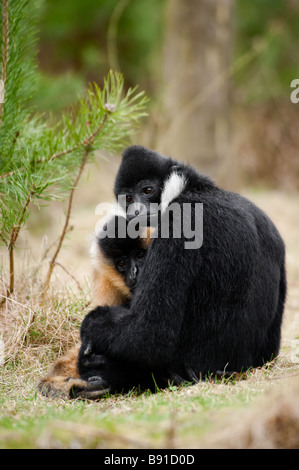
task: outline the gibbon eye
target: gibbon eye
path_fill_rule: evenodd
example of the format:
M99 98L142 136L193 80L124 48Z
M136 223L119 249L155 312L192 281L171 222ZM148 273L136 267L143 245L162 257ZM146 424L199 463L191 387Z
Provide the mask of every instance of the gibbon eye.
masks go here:
M128 203L132 202L133 199L132 196L128 195L126 195L126 202Z
M117 264L118 267L122 268L126 266L126 262L123 260L119 260Z
M151 187L146 187L143 189L143 193L148 195L151 194L152 194L153 190L153 188Z
M146 253L145 251L141 251L137 253L136 256L138 259L141 259L145 257Z

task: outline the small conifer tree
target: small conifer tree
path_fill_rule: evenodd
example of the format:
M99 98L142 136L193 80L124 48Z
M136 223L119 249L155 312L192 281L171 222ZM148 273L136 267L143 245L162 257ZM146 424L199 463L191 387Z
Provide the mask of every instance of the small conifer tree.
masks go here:
M14 291L14 250L19 234L29 215L32 204L38 205L41 200L52 200L69 195L69 202L65 224L55 253L50 263L48 275L45 284L45 291L47 290L56 258L67 230L73 194L85 165L92 157L94 150L101 149L113 152L120 150L126 144L126 140L145 112L146 97L143 92L137 92L137 87L124 92L124 82L121 73L110 72L101 89L95 84L90 85L85 96L71 112L63 114L57 123L47 122L45 117L37 115L29 105L33 93L36 76L36 66L37 20L42 0L2 0L0 8L0 131L0 243L6 245L8 252L10 270L6 297Z

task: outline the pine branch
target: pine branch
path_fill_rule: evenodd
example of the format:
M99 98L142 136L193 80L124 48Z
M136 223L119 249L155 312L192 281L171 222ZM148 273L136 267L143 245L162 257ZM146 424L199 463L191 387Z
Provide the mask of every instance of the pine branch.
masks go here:
M16 169L18 170L11 171L5 174L0 175L0 179L5 179L16 174L16 173L20 171L20 169ZM1 121L0 123L1 125Z
M81 164L80 150L88 149L92 151L100 148L109 152L117 151L125 145L127 137L137 125L140 118L145 115L144 110L147 99L142 92L136 93L136 88L128 90L123 97L123 79L121 74L110 72L105 82L102 90L95 85L88 90L86 98L82 100L77 110L70 114L63 116L61 122L52 127L37 117L31 118L21 132L16 133L14 139L14 147L15 157L6 166L9 171L0 176L0 193L7 197L0 199L0 231L2 235L0 242L4 241L8 247L15 220L18 219L32 184L35 184L35 194L31 201L37 205L39 199L50 200L65 197L66 183L68 193L71 189L69 185L70 175L74 174ZM48 193L47 189L55 184L55 191L52 195ZM92 130L86 133L86 128L92 125ZM44 158L41 153L48 156Z
M108 113L113 111L112 105L107 104L105 108L107 111L102 121L95 131L94 131L84 138L84 140L73 146L49 156L40 159L35 161L35 165L40 165L51 161L51 162L55 160L82 148L85 148L89 146L93 143L96 136L100 133L104 126L106 122L108 117ZM0 180L5 179L14 175L19 172L26 171L26 168L22 167L4 174L0 175Z
M54 254L51 259L43 293L43 298L49 287L51 276L68 229L74 194L91 152L96 149L102 149L111 152L120 150L125 145L127 137L145 114L144 110L147 99L142 92L136 93L136 88L128 90L126 94L123 93L123 78L121 74L110 72L101 90L96 84L91 86L76 110L63 116L60 122L51 126L43 119L32 114L27 106L32 90L31 84L35 81L34 62L36 51L33 47L36 35L35 21L36 15L29 9L29 0L3 0L0 9L0 53L1 64L0 79L5 82L5 103L0 108L0 166L2 170L0 177L0 242L7 246L9 259L9 279L6 297L2 303L14 293L15 277L15 267L14 263L15 247L21 230L29 215L29 202L38 205L39 200L52 200L65 197L66 188L69 194L69 198L65 223ZM49 194L48 188L55 186L54 194ZM71 189L72 175L77 175Z
M26 132L26 120L29 118L31 111L28 104L33 92L36 81L36 75L35 71L36 63L36 34L37 10L40 6L40 2L36 0L5 0L1 1L0 14L1 73L0 78L4 82L5 98L1 104L0 113L0 168L11 170L10 166L13 159L17 162L18 156L14 158L16 134Z
M8 0L2 0L2 22L3 26L2 35L3 38L2 43L2 60L1 79L5 85L7 74L8 57L9 53L9 32L8 11Z
M2 117L4 105L5 90L5 86L7 75L8 56L9 52L9 35L8 30L9 32L8 13L8 0L2 0L2 58L1 79L4 86L2 98L0 105L0 127L2 122Z
M95 138L100 132L104 126L106 122L108 114L105 114L103 119L101 123L94 132L93 132L88 136L81 142L74 146L63 151L57 153L45 159L41 159L36 162L38 164L44 163L46 161L52 161L56 159L66 155L72 152L81 148L86 148L90 146L93 142Z

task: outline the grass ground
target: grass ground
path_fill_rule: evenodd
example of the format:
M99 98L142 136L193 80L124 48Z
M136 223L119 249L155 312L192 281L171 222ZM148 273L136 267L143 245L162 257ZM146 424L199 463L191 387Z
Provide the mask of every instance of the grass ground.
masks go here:
M275 363L250 373L246 381L209 381L190 386L173 388L153 394L133 392L129 395L108 397L97 402L67 401L42 397L37 391L36 385L54 359L77 341L80 322L87 311L90 294L88 277L89 271L85 237L93 230L96 219L94 209L97 202L94 189L106 187L104 180L95 181L94 177L83 182L90 190L78 192L72 219L75 229L70 235L59 259L65 270L56 268L52 290L43 304L40 300L40 281L47 261L41 261L40 252L41 240L44 235L38 215L33 215L29 233L23 239L18 257L18 276L16 293L1 311L2 339L0 346L0 448L102 448L106 449L167 448L270 448L299 448L299 406L297 397L299 392L299 263L298 228L299 224L298 195L250 190L246 194L268 213L277 225L286 241L289 290L282 335L281 355ZM63 214L60 208L51 207L50 224L45 225L49 243L56 237L51 228L63 223ZM110 192L101 191L102 200L110 196ZM111 168L110 163L103 163L104 169ZM35 246L31 252L28 246Z

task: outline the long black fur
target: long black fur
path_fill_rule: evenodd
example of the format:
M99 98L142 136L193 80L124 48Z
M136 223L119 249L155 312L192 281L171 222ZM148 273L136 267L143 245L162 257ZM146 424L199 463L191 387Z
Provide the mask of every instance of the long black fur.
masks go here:
M162 189L165 180L174 166L186 178L185 190L173 201L181 205L185 202L203 203L203 245L197 250L184 249L185 238L153 238L130 308L118 307L99 307L87 315L82 324L81 337L83 347L91 341L93 353L104 354L120 368L122 364L131 365L130 373L125 379L112 371L107 380L114 391L125 383L126 388L145 384L153 372L159 386L159 377L164 384L166 369L183 380L197 380L219 370L239 371L259 366L276 357L279 352L281 328L286 292L285 255L284 243L276 228L267 215L247 199L237 194L220 189L209 179L188 166L139 146L133 146L126 149L115 183L116 196L128 190L133 191L136 183L143 179L158 178Z

